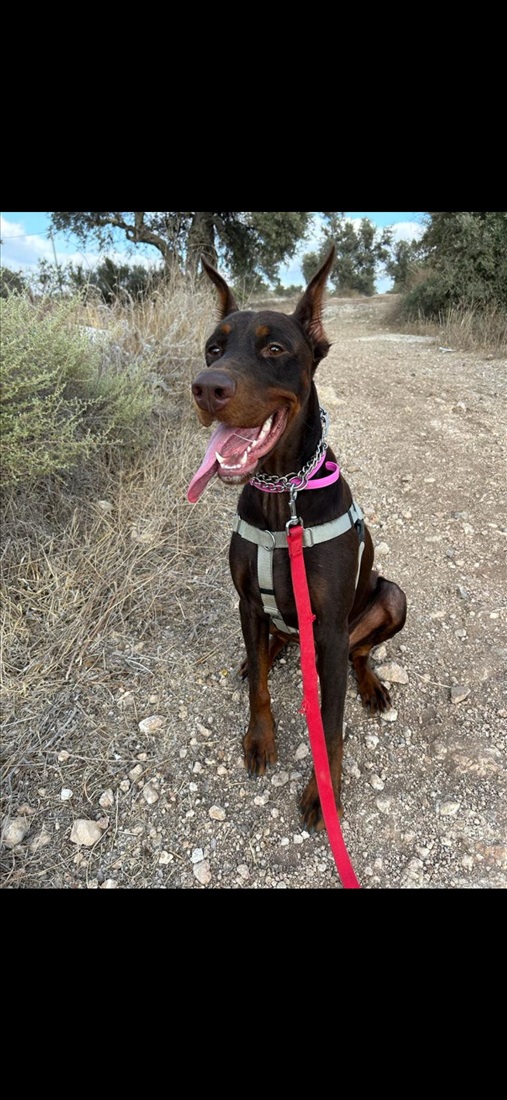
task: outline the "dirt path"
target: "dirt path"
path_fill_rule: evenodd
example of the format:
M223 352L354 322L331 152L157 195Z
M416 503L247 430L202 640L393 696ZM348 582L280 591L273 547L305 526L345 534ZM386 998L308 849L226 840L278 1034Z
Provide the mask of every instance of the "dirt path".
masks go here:
M351 676L347 701L343 832L358 879L367 888L503 888L507 887L506 678L505 608L507 529L505 510L506 361L441 349L437 340L390 334L381 325L386 300L381 298L368 302L329 300L324 321L333 346L317 375L319 395L330 416L330 440L356 498L366 512L381 570L406 590L409 612L405 629L376 657L399 666L392 673L393 721L368 717L359 704ZM235 599L225 560L236 496L216 482L205 491L213 497L214 521L206 576L192 574L196 564L189 561L171 625L160 630L157 644L143 646L129 684L111 688L104 700L68 689L68 708L80 706L81 719L73 740L86 762L86 799L68 809L57 800L63 782L57 764L47 779L53 810L41 814L26 846L25 870L10 885L158 888L341 888L325 834L310 836L302 830L296 804L311 769L306 726L300 713L301 683L297 648L275 664L270 681L278 734L279 762L263 779L249 780L242 766L241 740L247 721L247 687L235 675L243 652ZM105 833L93 850L68 843L74 817L100 818ZM202 600L190 632L184 592L195 598ZM161 714L160 728L141 734L138 720ZM102 752L96 753L98 704L102 707ZM47 831L44 845L35 845L41 829Z

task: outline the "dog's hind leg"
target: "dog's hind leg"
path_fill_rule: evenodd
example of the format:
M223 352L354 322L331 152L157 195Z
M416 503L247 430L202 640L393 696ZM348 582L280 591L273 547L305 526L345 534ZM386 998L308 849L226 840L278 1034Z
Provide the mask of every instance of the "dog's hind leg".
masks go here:
M355 672L359 692L364 706L373 712L389 710L391 703L389 694L374 672L368 665L368 658L371 648L390 638L403 628L406 616L406 598L399 586L372 571L370 579L370 591L366 604L355 618L351 617L349 624L349 656Z

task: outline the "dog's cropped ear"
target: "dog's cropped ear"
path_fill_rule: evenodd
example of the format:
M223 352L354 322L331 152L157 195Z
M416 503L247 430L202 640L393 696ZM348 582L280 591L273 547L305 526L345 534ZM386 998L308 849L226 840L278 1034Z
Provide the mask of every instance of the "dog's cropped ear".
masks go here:
M231 291L224 279L209 262L205 259L204 255L200 255L203 267L210 279L217 288L219 293L220 313L220 319L224 319L229 314L238 310L239 308Z
M326 356L331 345L324 332L322 321L322 304L326 281L333 264L335 255L335 248L333 244L325 260L308 285L292 316L295 320L301 324L309 339L313 349L314 361L314 368Z

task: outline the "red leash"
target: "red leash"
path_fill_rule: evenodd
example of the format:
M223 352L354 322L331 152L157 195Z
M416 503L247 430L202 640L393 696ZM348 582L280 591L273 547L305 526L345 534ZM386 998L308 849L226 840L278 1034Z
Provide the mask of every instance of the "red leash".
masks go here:
M308 728L321 807L330 845L340 878L345 888L360 888L342 836L332 783L320 707L313 632L314 613L312 613L303 555L303 527L298 523L289 523L287 527L288 545L294 593L298 617L303 685L303 706Z

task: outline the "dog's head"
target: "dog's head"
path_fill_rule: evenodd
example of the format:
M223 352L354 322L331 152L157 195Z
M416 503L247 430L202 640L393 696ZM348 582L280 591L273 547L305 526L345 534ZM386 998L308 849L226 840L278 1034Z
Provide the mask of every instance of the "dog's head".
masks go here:
M191 387L199 419L207 427L216 419L220 424L211 437L203 463L192 480L187 493L189 501L197 501L208 482L216 473L226 483L240 485L247 481L290 429L307 402L317 364L327 355L330 345L322 327L322 304L327 277L333 263L335 251L334 246L306 288L292 315L266 310L256 312L239 309L226 280L202 257L203 267L218 291L220 312L218 325L205 344L206 369L199 373Z

